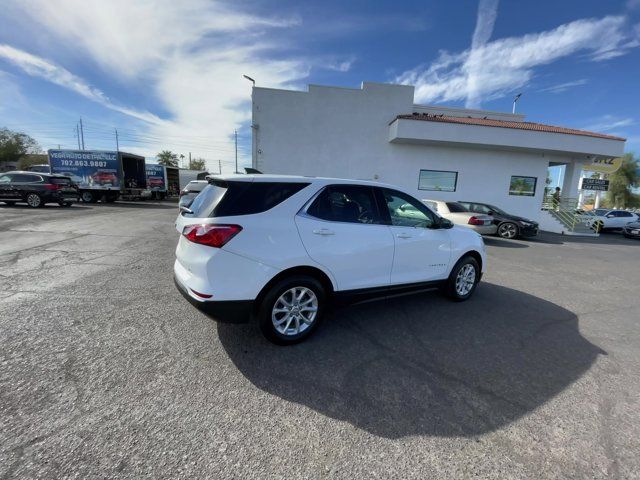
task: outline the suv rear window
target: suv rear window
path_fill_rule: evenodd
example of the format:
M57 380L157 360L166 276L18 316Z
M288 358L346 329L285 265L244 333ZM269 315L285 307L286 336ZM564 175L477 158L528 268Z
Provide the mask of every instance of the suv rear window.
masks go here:
M450 212L452 213L456 213L467 212L469 211L465 206L460 203L456 202L446 202L447 207L448 207Z
M62 185L69 185L73 182L68 178L54 177L50 177L50 182L51 184Z
M190 208L193 212L193 216L198 218L234 216L255 214L266 211L281 203L308 185L307 183L271 182L247 182L243 181L237 182L215 181L206 186L193 202Z

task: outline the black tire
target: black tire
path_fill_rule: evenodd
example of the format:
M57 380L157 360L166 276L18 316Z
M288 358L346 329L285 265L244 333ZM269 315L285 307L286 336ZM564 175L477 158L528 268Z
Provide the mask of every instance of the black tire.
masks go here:
M44 206L44 203L40 195L32 192L33 193L28 193L25 198L25 200L28 206L34 208L40 208Z
M516 239L519 235L519 231L518 227L515 223L509 222L503 222L498 226L497 235L502 238L507 239Z
M481 272L480 267L476 259L470 255L466 255L459 260L454 267L443 289L443 293L452 300L460 302L466 300L472 296L479 282ZM471 265L473 267L475 275L471 289L462 295L456 287L457 280L459 274L467 265Z
M292 345L301 342L310 336L316 329L322 320L326 306L327 298L327 294L323 286L320 281L313 277L305 275L295 275L280 280L267 291L262 300L257 313L257 319L260 330L265 337L270 341L278 345ZM297 334L284 334L278 331L272 321L272 316L273 310L282 295L295 288L304 288L313 292L317 301L317 310L312 322L304 330ZM306 322L301 322L301 327Z
M82 201L86 203L95 203L99 200L96 194L90 191L83 191L80 196Z

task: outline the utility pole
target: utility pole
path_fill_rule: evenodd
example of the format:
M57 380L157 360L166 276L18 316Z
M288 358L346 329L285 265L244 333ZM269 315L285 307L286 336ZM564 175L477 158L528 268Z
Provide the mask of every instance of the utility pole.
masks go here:
M85 144L84 139L83 126L81 116L80 118L80 130L82 150L85 150Z
M218 162L219 166L219 174L223 173L221 171L221 161L219 158Z
M119 140L117 128L114 128L115 132L116 145L117 151L118 153L119 151Z
M76 124L76 134L78 145L78 150L81 150L80 138L79 125L80 124Z
M238 159L237 140L237 130L234 130L235 140L235 172L237 175L238 171Z
M192 161L191 156L191 152L189 152L189 169L191 169Z

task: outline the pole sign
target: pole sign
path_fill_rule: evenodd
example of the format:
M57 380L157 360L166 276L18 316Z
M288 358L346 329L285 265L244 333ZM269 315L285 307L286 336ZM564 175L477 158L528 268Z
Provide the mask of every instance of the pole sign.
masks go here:
M609 185L609 180L600 179L594 178L583 178L581 184L580 189L584 190L595 191L608 191Z
M614 173L619 169L622 164L622 158L604 158L595 160L590 164L584 165L582 170L584 170L602 173Z
M69 150L49 150L48 155L52 173L68 176L81 188L104 190L120 190L120 170L117 152L107 151Z
M164 166L156 164L147 164L145 165L147 180L147 188L153 191L166 191L166 185L165 170Z

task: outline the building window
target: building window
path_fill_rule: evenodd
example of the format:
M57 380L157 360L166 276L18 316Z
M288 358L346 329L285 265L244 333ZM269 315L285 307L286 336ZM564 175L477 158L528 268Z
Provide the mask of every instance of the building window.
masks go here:
M509 195L526 196L535 196L536 185L537 181L537 177L517 176L511 176L509 191Z
M420 170L418 190L425 190L449 192L455 192L456 190L458 172L450 171Z

